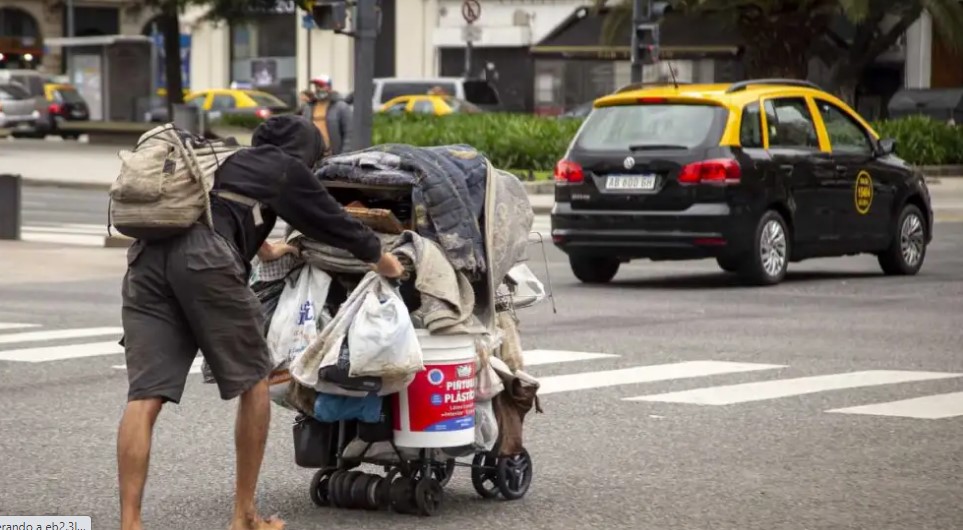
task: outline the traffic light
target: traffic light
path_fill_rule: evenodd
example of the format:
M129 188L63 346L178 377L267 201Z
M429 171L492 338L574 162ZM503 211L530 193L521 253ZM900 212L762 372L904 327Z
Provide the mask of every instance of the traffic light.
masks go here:
M645 23L637 25L633 34L633 62L645 65L651 65L658 61L660 40L659 37L659 23Z
M318 28L324 30L343 30L346 26L347 9L345 0L319 0L312 3L310 12Z

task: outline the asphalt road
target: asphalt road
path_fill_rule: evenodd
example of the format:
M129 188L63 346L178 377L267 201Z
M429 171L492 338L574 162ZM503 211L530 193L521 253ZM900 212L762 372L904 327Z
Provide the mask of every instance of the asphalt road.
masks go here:
M294 465L290 413L276 407L257 501L264 512L281 514L293 529L351 528L486 529L498 526L532 529L959 529L963 517L963 358L963 224L943 223L919 277L885 278L872 257L819 260L792 265L785 284L769 288L743 288L709 262L631 264L607 287L585 287L575 282L562 255L548 248L548 262L558 313L547 303L519 313L525 349L561 350L544 356L560 362L603 352L611 357L533 365L528 370L544 381L544 413L526 418L526 444L535 461L535 480L529 495L518 502L483 501L472 491L467 472L460 469L446 491L446 504L435 518L315 508L306 494L312 472ZM4 259L0 282L0 514L91 514L95 528L118 528L114 435L127 390L122 354L106 354L119 336L114 329L89 331L93 336L58 339L48 331L118 327L122 249L53 250L33 255L30 247ZM182 405L166 407L157 425L145 506L147 529L223 529L230 514L233 478L232 403L220 402L214 389L192 374ZM31 267L64 272L26 282ZM867 409L857 407L931 396L940 398ZM545 270L536 247L532 267L545 280ZM760 386L718 388L722 385L770 382ZM94 261L112 272L91 274ZM36 328L13 329L12 323L37 324ZM666 393L709 388L696 394Z

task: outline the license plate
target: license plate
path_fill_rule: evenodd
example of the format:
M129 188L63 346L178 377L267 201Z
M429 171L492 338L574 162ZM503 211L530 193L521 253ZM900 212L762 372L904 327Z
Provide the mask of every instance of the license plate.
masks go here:
M85 116L85 113L83 111L75 110L71 112L74 117L81 117Z
M609 175L606 181L606 189L611 190L651 190L655 189L656 175Z
M17 125L16 129L19 130L27 130L31 129L31 125L28 123L21 123Z

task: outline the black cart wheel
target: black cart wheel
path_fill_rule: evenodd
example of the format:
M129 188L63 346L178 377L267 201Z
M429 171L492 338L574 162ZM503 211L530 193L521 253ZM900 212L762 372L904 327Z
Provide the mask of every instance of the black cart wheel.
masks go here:
M354 497L354 484L362 479L364 475L363 473L356 471L352 471L345 474L345 475L341 482L339 494L341 501L341 507L352 509L357 507L355 503L356 497Z
M377 494L379 507L383 509L391 509L392 505L392 484L397 480L400 473L400 468L396 467L389 471L383 481L379 484Z
M527 450L523 449L521 453L517 455L499 458L497 466L496 479L496 484L501 495L507 500L516 500L524 497L530 487L533 475L533 467L531 458Z
M490 499L497 497L499 492L496 482L497 478L497 458L491 453L477 453L472 460L471 478L472 484L477 493L483 498Z
M443 489L440 483L435 478L429 477L429 478L421 480L416 485L414 495L416 504L421 515L426 516L431 516L437 512L441 505L443 497Z
M391 507L395 512L405 514L413 514L417 513L418 509L414 502L414 484L408 477L399 477L391 484Z
M351 485L350 490L350 508L359 509L370 509L370 504L368 498L369 485L376 479L381 477L365 473L363 473L355 479Z
M610 282L616 275L620 267L620 261L612 258L581 256L570 256L570 266L577 279L584 283L591 284L602 284Z
M366 490L366 500L365 509L373 511L380 509L381 505L379 493L381 488L381 484L385 481L385 477L377 475L369 475L369 479Z
M310 485L310 496L312 501L319 507L327 507L331 503L329 494L332 475L337 471L337 468L324 468L317 471L312 478Z
M341 482L348 471L338 469L330 476L328 483L328 498L330 506L341 507L341 500L340 496L341 486Z

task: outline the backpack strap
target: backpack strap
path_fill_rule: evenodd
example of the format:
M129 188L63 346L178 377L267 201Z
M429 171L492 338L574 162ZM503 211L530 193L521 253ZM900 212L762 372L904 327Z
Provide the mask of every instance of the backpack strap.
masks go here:
M261 203L256 200L233 192L222 190L212 190L211 193L221 198L251 207L254 219L255 226L259 226L264 223L261 211Z

